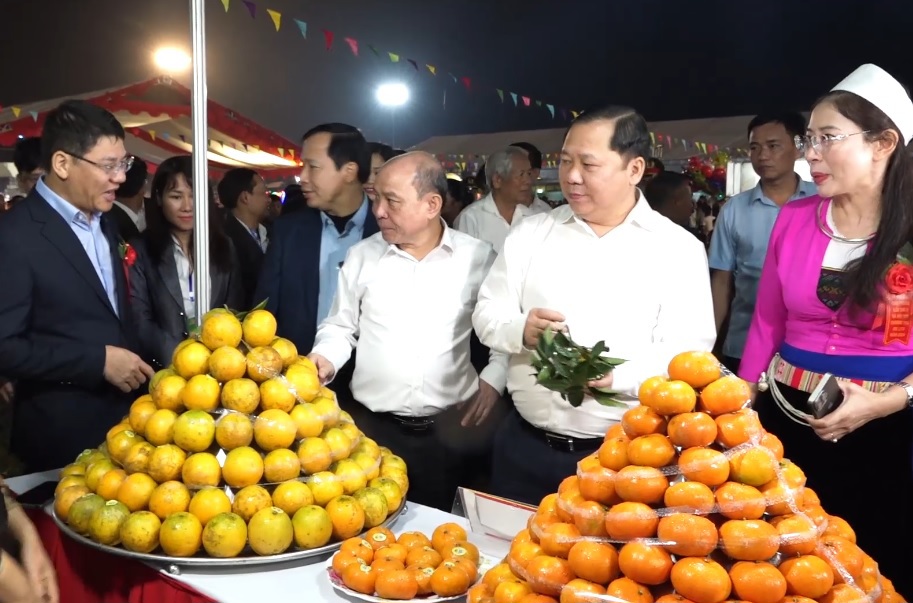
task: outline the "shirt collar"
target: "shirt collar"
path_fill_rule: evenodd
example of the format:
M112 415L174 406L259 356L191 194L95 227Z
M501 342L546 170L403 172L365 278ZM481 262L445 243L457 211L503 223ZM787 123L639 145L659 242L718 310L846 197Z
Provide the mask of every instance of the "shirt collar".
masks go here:
M354 228L363 229L367 218L370 202L367 196L365 194L362 204L346 225L344 233L350 232ZM321 212L321 216L324 227L334 226L332 220L325 212Z
M798 183L795 193L790 198L790 200L798 199L808 197L816 194L817 189L813 183L804 180L797 175ZM765 198L760 181L754 188L750 190L750 200L753 202L762 202Z
M639 189L636 189L637 200L634 206L622 222L617 226L630 225L634 225L645 230L651 231L655 230L660 215L651 208L645 196ZM589 228L585 221L579 218L574 214L569 205L565 205L558 208L564 213L556 213L556 217L559 222L568 223L574 221Z
M63 198L46 185L43 176L37 181L35 188L37 192L49 203L54 210L61 215L68 224L75 223L85 223L87 222L82 211L68 201ZM92 212L92 218L96 220L101 217L101 212Z
M452 230L441 217L441 222L443 229L441 240L438 245L425 257L428 257L440 249L445 251L448 255L452 255L454 251L454 239ZM400 255L416 261L416 259L393 244L387 244L385 255L392 254Z

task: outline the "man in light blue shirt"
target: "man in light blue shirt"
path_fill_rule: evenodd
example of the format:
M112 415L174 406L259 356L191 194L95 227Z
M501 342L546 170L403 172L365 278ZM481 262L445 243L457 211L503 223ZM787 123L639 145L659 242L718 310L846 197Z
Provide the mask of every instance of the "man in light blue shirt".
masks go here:
M722 346L723 363L734 372L738 370L756 301L758 284L772 229L781 207L792 200L811 196L817 192L814 184L801 179L794 171L795 163L801 156L794 143L794 137L805 133L806 121L802 115L794 112L758 115L748 125L750 161L761 180L754 188L734 196L724 205L716 221L710 247L709 264L713 272L711 281L717 332L726 336ZM728 318L728 330L722 330Z

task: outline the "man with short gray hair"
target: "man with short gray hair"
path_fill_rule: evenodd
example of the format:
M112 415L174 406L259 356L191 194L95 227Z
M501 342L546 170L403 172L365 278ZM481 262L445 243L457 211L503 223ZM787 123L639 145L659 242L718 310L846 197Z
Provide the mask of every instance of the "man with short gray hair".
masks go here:
M354 347L357 351L351 390L356 403L347 408L363 432L381 445L394 448L408 463L410 481L409 500L450 511L457 486L466 484L475 471L467 459L488 443L494 423L485 421L498 402L506 384L506 355L491 353L488 365L477 373L470 361L471 318L481 284L496 256L489 244L449 228L439 215L448 189L444 170L433 156L423 152L410 152L390 160L378 172L372 209L381 231L351 247L342 266L332 309L318 329L311 356L323 384L332 379L337 369L347 363Z
M513 225L526 216L543 212L536 206L527 206L531 199L532 179L532 170L528 152L521 148L510 146L491 154L486 161L486 183L490 193L477 202L470 205L460 213L455 222L454 228L491 244L496 252L500 253L508 233Z

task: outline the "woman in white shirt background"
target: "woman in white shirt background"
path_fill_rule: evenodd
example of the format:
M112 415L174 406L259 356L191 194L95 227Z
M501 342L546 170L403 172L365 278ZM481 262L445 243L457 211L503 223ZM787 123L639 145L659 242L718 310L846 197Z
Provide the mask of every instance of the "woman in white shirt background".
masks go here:
M169 364L175 347L193 330L197 322L195 303L198 279L194 271L194 210L192 157L176 156L166 160L158 167L151 185L151 202L147 212L147 228L141 237L130 242L136 253L136 260L129 268L129 284L131 307L137 325L145 359L158 369ZM243 299L243 287L233 245L224 233L220 213L212 203L213 193L210 189L209 240L211 291L211 308L228 307L239 310Z

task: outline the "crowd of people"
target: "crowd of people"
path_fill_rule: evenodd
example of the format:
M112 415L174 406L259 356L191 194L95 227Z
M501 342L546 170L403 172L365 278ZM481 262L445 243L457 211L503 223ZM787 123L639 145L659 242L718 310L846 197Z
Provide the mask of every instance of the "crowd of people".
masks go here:
M230 170L218 184L209 230L211 305L245 308L264 300L280 326L278 332L307 354L366 435L402 454L410 468L410 500L449 511L457 485L471 485L534 505L599 446L624 409L601 406L588 396L578 408L536 383L530 355L545 329L566 330L583 346L603 340L625 363L589 387L613 389L634 405L641 382L664 372L670 358L683 351L721 348L725 364L751 383L763 425L781 439L831 513L844 517L901 593L913 585L894 543L909 541L913 469L913 351L910 314L902 312L913 293L913 158L913 103L902 85L880 68L866 64L814 103L809 122L793 112L759 116L748 125L750 157L761 182L718 208L708 253L691 219L694 209L687 177L664 171L648 174L650 138L645 119L631 108L610 106L584 112L569 126L560 155L559 178L566 203L553 209L533 194L542 155L521 143L492 153L485 164L486 195L477 201L432 155L369 144L357 128L340 122L317 125L302 136L300 198L288 193L280 216L270 218L272 202L261 176L250 170ZM14 399L13 449L33 471L59 467L102 439L158 367L168 365L173 349L195 328L197 279L193 267L194 199L190 157L172 157L156 168L148 200L140 197L146 173L124 147L124 128L108 111L84 102L68 100L48 115L40 143L40 159L29 195L0 217L0 370ZM827 374L837 375L845 400L825 418L809 416L808 395ZM801 181L792 167L804 155L815 183ZM22 555L20 568L39 589L35 565Z

